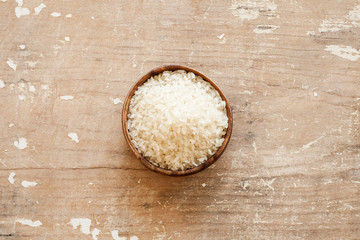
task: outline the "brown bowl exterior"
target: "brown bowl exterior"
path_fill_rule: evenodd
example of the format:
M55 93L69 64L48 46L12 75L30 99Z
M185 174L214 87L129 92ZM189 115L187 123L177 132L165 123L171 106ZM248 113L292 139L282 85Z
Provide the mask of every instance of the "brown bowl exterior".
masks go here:
M140 161L148 168L156 172L167 175L172 176L183 176L193 174L198 172L208 167L216 161L221 155L224 151L230 140L233 124L233 120L230 105L221 91L211 80L204 75L195 70L188 67L177 65L169 65L165 66L159 67L152 70L137 81L131 89L128 94L123 105L122 114L122 127L125 139L128 145L131 150ZM219 93L221 97L226 103L226 108L228 120L228 128L222 146L207 160L202 164L190 169L174 171L156 166L149 161L141 155L131 140L127 126L127 118L130 101L133 95L137 88L150 78L161 73L165 71L175 71L178 70L184 70L188 72L192 72L210 83Z

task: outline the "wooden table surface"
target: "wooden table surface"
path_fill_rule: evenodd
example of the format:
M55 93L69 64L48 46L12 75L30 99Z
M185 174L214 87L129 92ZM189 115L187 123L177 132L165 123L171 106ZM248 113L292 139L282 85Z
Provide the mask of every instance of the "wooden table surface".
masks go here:
M285 0L135 1L56 1L26 0L22 1L0 0L0 239L161 239L360 239L360 2L356 0L338 1ZM177 178L160 175L145 168L131 153L123 137L120 120L123 101L130 87L144 74L156 67L165 64L186 65L203 73L216 83L228 99L233 110L234 124L232 139L222 157L211 167L195 175Z

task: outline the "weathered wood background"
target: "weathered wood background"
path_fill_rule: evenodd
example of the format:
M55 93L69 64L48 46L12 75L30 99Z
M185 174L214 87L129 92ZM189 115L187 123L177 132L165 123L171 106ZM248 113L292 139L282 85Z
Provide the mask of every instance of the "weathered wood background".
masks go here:
M277 239L360 239L360 2L355 0L341 1L282 0L138 1L68 1L43 1L46 7L41 10L41 0L0 0L0 239ZM231 141L223 156L210 168L193 176L178 178L164 176L148 171L130 152L123 137L120 123L122 102L133 83L152 68L167 64L187 65L205 74L223 90L233 108L234 129Z

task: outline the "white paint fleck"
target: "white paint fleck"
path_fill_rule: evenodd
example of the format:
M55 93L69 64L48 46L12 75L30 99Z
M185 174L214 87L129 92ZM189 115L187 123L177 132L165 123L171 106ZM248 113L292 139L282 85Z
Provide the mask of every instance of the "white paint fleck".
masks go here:
M11 68L15 71L16 71L17 65L14 60L13 60L9 58L7 62L6 62L10 68Z
M138 67L136 66L138 65L134 63L132 66L134 68Z
M4 88L5 86L5 82L4 84L3 80L0 79L0 88Z
M206 184L204 183L203 182L202 187L206 187Z
M241 189L242 188L244 191L248 191L249 188L248 188L250 185L248 181L242 181L244 182L240 182Z
M318 96L317 92L313 92L313 94L315 97Z
M257 142L253 141L252 145L255 153L257 153L257 148L256 143Z
M47 6L43 3L40 4L40 5L34 8L35 13L34 14L34 15L38 15L42 10L42 9L46 7Z
M14 146L21 150L25 149L26 147L27 149L27 139L25 138L19 138L18 140L14 141Z
M360 57L360 51L350 46L338 45L327 45L325 49L325 50L330 52L332 54L340 57L351 61L355 61L359 59Z
M277 4L276 4L270 0L259 0L255 1L243 0L232 0L232 4L230 8L231 11L232 9L232 14L238 17L242 20L240 21L247 20L252 20L257 18L260 14L260 12L265 12L268 14L274 13L277 7Z
M0 157L0 162L3 166L7 167L7 165L3 162L1 158ZM8 150L6 149L3 151L6 152Z
M6 2L8 0L0 0L2 2Z
M255 92L251 91L241 91L243 92L239 92L239 94L244 94L251 95Z
M96 228L94 228L92 232L92 237L94 240L98 240L97 236L100 234L100 230Z
M15 183L15 179L14 178L16 174L15 172L11 172L9 175L8 180L11 184L14 184Z
M14 127L14 123L10 123L9 125L9 129L10 128Z
M342 30L348 29L352 27L352 24L350 23L345 19L326 19L319 25L321 26L317 29L320 33L329 32L336 32Z
M305 33L309 36L315 36L315 31L308 31Z
M325 182L324 183L325 185L333 183L334 182L330 179L329 179Z
M37 185L39 183L35 182L32 182L24 180L25 181L22 181L21 185L26 188L29 187L33 187Z
M276 179L277 178L272 178L274 179L267 180L261 179L261 182L263 186L268 188L268 189L273 191L274 193L274 187L270 184L273 184Z
M159 240L171 239L172 237L172 236L171 234L169 238L167 238L167 232L164 231L164 232L155 233L154 236L153 240L154 239ZM214 206L216 205L212 205L210 206ZM164 228L163 225L162 227ZM218 217L217 218L218 220Z
M279 28L280 28L279 26L271 25L258 25L253 31L255 32L253 33L262 34L266 34L270 33Z
M19 45L19 47L22 51L23 50L27 47L26 46L22 44L23 45Z
M241 5L241 2L243 1L235 1L233 0L232 3L231 9L234 16L238 16L242 21L245 20L251 20L256 19L259 15L259 11L253 7L251 8L250 8L245 5ZM248 2L248 6L249 5L252 3Z
M345 17L348 19L354 22L355 22L356 26L358 26L358 20L360 23L360 5L357 6L355 6L351 11L350 10L347 16Z
M66 36L65 39L65 41L69 42L70 41L70 37L68 36Z
M220 44L225 44L227 40L226 37L223 37L220 42Z
M23 95L18 95L18 97L20 101L23 101L27 98Z
M36 89L34 85L30 85L29 87L29 91L33 93L35 93Z
M78 135L75 133L69 133L68 136L69 137L74 141L77 143L79 143Z
M39 61L25 61L25 63L29 66L27 67L34 68L35 67L38 62Z
M225 35L224 33L218 36L216 37L221 40L221 38L222 40Z
M95 183L90 182L87 184L92 185Z
M132 236L131 235L130 240L138 240L138 237L136 236Z
M255 224L260 223L267 223L267 222L263 220L259 217L258 212L257 214L256 212L255 217L253 220L254 225Z
M59 97L61 98L59 99L66 100L70 100L74 99L74 97L70 95L64 95Z
M288 119L284 118L283 114L280 114L281 117L283 121L290 121Z
M341 18L337 19L326 19L321 23L319 28L318 29L319 33L328 32L337 32L343 30L349 29L353 27L359 27L360 25L360 5L358 5L348 12L348 14Z
M80 225L80 229L82 233L86 234L90 234L90 230L91 220L87 218L72 218L69 223L73 226L73 229L77 229Z
M115 240L127 240L127 237L120 237L119 235L119 231L117 230L112 230L111 233L112 238Z
M23 0L16 0L16 4L17 3L19 7L23 6Z
M28 15L30 14L30 10L27 8L19 7L19 6L15 8L15 14L17 18L19 18L23 16Z
M72 14L68 14L64 17L67 18L71 18L72 16Z
M95 19L92 15L91 19L94 20Z
M121 100L120 98L115 98L114 100L113 98L113 103L116 105L123 102Z
M50 15L53 17L60 17L61 15L61 13L57 12L52 12Z
M324 135L321 136L313 141L309 142L309 143L302 146L300 150L302 150L302 151L311 147L312 145L320 140L326 136Z
M21 224L33 227L38 227L42 225L42 222L38 220L37 221L33 221L28 219L17 219L16 222L21 223Z

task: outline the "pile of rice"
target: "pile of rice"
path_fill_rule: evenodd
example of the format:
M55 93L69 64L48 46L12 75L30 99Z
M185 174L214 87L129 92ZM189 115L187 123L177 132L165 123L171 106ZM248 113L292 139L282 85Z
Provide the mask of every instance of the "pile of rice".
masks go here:
M222 144L228 127L228 119L226 113L225 103L216 89L209 83L193 73L180 70L175 71L166 71L149 79L136 90L130 101L127 126L133 143L142 155L155 165L166 169L175 170L183 170L192 168L206 161L209 157L213 155Z

